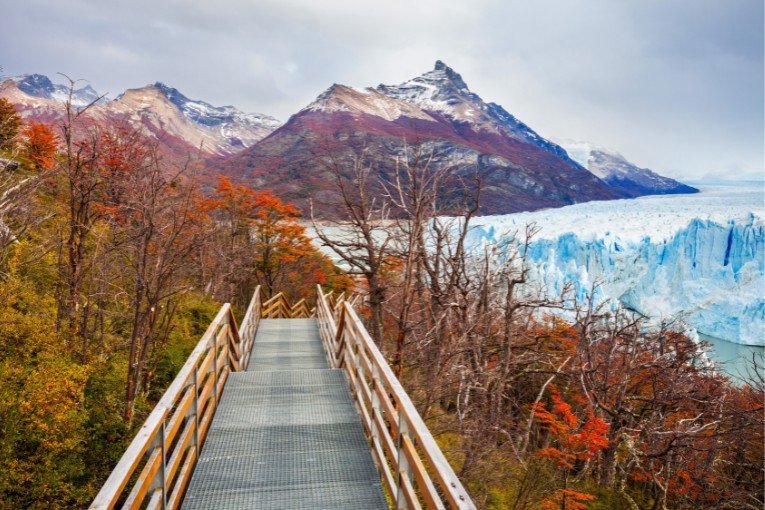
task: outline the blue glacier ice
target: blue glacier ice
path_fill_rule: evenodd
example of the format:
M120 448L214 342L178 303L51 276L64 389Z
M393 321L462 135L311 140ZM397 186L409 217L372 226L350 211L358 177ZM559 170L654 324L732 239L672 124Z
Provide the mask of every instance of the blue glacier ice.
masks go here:
M598 282L596 300L616 300L654 320L676 320L704 335L749 345L765 345L765 228L763 224L763 192L761 184L748 187L702 187L701 194L670 197L654 197L625 201L595 202L531 213L478 218L472 241L490 240L497 241L521 229L526 223L534 223L542 230L529 247L528 257L531 280L550 295L559 294L566 284L571 285L577 300L583 300Z

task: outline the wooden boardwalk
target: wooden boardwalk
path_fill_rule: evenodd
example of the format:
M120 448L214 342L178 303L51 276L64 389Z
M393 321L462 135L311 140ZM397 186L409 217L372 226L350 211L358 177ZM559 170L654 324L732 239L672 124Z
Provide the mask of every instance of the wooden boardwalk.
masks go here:
M247 370L230 374L183 502L182 509L218 509L388 509L387 504L360 417L349 390L346 371L329 367L316 319L262 319L259 325Z
M282 291L262 302L260 288L256 288L240 324L236 321L230 304L224 303L176 376L142 425L93 501L90 510L111 510L118 507L131 510L224 509L346 509L373 510L391 507L402 510L473 510L477 509L422 418L353 307L359 296L332 295L317 287L315 306L310 308L305 299L290 304Z

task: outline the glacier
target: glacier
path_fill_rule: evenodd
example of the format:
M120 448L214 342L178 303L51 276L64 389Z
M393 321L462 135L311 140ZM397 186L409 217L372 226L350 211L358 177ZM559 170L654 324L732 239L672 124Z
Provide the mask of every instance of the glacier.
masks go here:
M701 193L692 195L654 196L633 199L583 203L556 209L475 218L471 238L473 243L500 242L509 239L528 224L534 224L541 230L529 247L527 256L531 282L550 295L558 295L566 285L572 286L576 300L583 300L596 287L595 301L616 300L656 322L669 320L699 334L741 344L765 346L765 227L763 223L763 183L714 184L698 183Z

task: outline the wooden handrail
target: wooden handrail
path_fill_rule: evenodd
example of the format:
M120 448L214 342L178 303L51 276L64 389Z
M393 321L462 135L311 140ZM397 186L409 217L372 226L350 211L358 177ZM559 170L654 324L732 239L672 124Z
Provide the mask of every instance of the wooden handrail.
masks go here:
M346 300L342 294L334 300L317 285L316 315L331 367L345 369L351 389L372 446L372 452L386 488L397 509L476 509L475 505L448 462L411 400L354 310L355 296Z
M241 369L246 369L254 343L257 330L262 314L261 295L260 286L258 286L252 297L241 323L239 330L242 346L241 358L240 365Z
M111 509L121 504L123 508L174 509L179 507L229 374L246 368L253 345L261 315L260 287L257 286L239 328L229 303L223 305L173 381L142 426L90 506L91 510ZM140 466L139 474L133 484L129 483Z
M284 318L309 318L314 316L315 310L309 307L305 299L301 299L295 303L291 304L283 292L279 292L263 303L261 314L263 318L275 319Z

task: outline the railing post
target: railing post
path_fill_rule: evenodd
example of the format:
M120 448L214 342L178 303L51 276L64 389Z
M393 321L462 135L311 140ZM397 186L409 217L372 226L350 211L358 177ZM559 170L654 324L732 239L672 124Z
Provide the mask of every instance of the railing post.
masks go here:
M213 353L213 363L211 368L213 375L214 380L212 393L214 401L214 409L217 409L218 403L218 396L217 392L218 384L218 337L220 331L216 331L213 336L213 345L212 349Z
M408 510L409 506L404 492L403 481L403 477L406 476L408 480L412 481L412 474L407 457L404 451L404 437L410 434L409 428L403 412L399 412L398 416L397 453L397 497L396 499L397 509Z
M198 371L196 367L192 374L193 375L194 397L192 405L187 413L187 417L188 419L193 412L194 426L193 444L199 452L199 398Z
M380 451L382 451L382 447L380 439L380 432L377 427L377 423L384 423L384 419L382 416L381 403L379 394L383 389L380 384L380 376L378 367L373 364L372 367L371 396L372 413L371 420L372 442L374 447L380 446ZM381 462L385 462L384 458L379 461ZM380 472L382 472L382 466L380 466Z
M331 312L336 322L338 322L343 314L343 308L342 303L337 302L333 302L331 309Z
M336 363L336 368L342 368L345 363L345 359L344 352L347 347L347 342L343 341L346 335L346 323L344 309L341 309L339 318L337 321L337 328L335 336L333 338L333 348L335 349Z
M344 349L350 349L350 353L353 365L351 368L356 372L357 376L361 366L360 356L359 352L361 348L359 339L355 338L355 337L352 333L346 334L345 329L343 332L343 338L347 337L354 340L350 345L348 341L344 341Z
M228 329L226 337L226 343L229 353L227 357L227 364L230 368L230 372L239 371L241 370L241 360L244 347L241 334L236 324L232 309L230 307L227 316L226 324L228 325ZM236 354L237 350L239 353L238 358ZM233 364L235 359L236 366Z
M165 437L165 421L163 420L149 450L149 457L156 448L160 448L161 464L160 468L155 475L150 485L149 492L151 495L158 489L162 491L162 496L161 500L162 504L161 508L165 510L167 503L166 466Z

